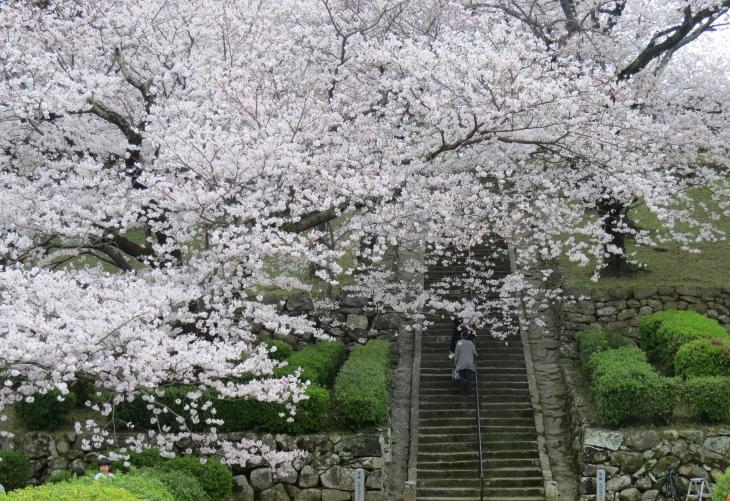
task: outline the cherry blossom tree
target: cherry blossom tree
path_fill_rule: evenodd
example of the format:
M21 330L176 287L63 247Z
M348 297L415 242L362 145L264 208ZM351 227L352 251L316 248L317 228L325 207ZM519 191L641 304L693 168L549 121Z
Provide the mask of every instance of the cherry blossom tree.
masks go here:
M652 236L628 226L619 211L640 198L670 226L689 215L671 204L683 186L716 184L727 176L727 77L696 60L682 60L680 49L713 27L728 9L727 2L675 2L679 10L654 1L618 2L520 1L470 2L367 0L209 2L204 11L196 1L74 0L0 3L0 186L0 345L4 358L1 406L56 388L62 395L75 380L90 381L112 397L97 409L106 416L122 401L142 397L153 407L158 388L179 383L216 392L221 398L250 398L287 404L294 413L305 386L296 376L272 377L276 365L255 337L255 327L327 337L316 319L283 315L259 295L262 286L307 289L312 286L295 275L272 271L271 264L294 261L311 265L322 281L334 285L353 270L341 268L342 257L365 242L353 288L400 312L427 306L478 312L509 308L526 286L520 273L497 281L488 263L480 269L468 306L434 290L419 295L378 264L393 247L430 247L448 261L454 249L497 239L516 245L523 266L565 253L578 262L624 254L616 236L629 232L650 243ZM246 441L235 445L218 436L210 403L193 391L179 430L159 429L131 439L135 447L151 442L165 449L190 440L232 463L285 459ZM102 442L106 432L102 420L88 424ZM711 228L695 222L704 238L716 238ZM586 212L604 207L600 218L587 221ZM207 431L189 431L202 420Z

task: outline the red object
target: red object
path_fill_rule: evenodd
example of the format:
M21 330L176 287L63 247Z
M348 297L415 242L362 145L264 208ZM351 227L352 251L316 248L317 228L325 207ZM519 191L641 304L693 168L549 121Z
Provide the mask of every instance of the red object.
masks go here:
M730 492L727 496L725 501L730 501Z

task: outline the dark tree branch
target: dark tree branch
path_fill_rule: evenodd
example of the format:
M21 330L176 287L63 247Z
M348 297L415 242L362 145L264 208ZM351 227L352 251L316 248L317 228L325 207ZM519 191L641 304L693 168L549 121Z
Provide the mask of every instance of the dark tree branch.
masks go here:
M730 0L725 0L719 6L707 7L693 15L691 6L684 8L684 18L681 24L672 27L655 34L648 44L634 60L619 73L618 81L626 80L641 71L654 60L669 52L676 50L696 37L694 30L699 27L700 33L709 29L714 21L730 10Z

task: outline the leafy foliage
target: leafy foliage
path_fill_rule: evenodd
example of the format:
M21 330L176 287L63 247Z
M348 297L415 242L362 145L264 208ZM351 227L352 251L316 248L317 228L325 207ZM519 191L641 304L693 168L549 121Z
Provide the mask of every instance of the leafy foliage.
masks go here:
M713 495L713 499L717 499L719 501L725 501L728 495L730 495L730 467L724 473L717 478L716 486Z
M270 358L277 361L281 361L285 360L290 357L292 353L292 349L290 345L283 341L275 339L269 339L264 343L268 349Z
M109 500L120 501L144 501L145 499L126 490L109 485L105 482L96 482L90 483L83 481L73 481L42 485L38 487L32 487L8 493L6 500L11 501L35 501L42 500L65 501L105 501Z
M125 490L147 501L177 501L165 484L150 471L141 471L133 473L117 474L112 478L108 478L101 481L93 480L93 477L85 477L81 480L91 483L97 483L102 482L106 485Z
M153 470L152 474L156 475L162 483L164 483L168 490L173 496L176 501L208 501L211 499L200 484L197 478L182 471L169 471Z
M158 469L169 471L178 471L196 478L211 501L227 501L232 494L232 476L228 468L217 460L209 458L202 464L200 458L188 456L190 457L179 457L163 462Z
M641 346L647 353L650 360L656 363L665 371L671 372L673 368L674 356L681 345L700 339L727 338L728 334L722 326L714 320L693 311L683 311L669 310L656 313L643 318L640 322L639 329L641 341Z
M382 340L370 340L367 344L355 346L339 373L335 382L334 395L334 403L337 414L337 420L346 427L357 427L382 422L388 416L388 381L390 366L390 356L391 346L390 342Z
M621 348L595 353L591 356L589 366L593 372L590 388L596 411L605 424L615 426L626 424L633 420L647 417L656 422L664 422L671 417L678 395L678 381L658 374L647 361L643 352L633 348Z
M297 412L293 422L287 422L288 413L283 405L269 402L264 402L248 399L213 400L217 412L216 416L225 421L221 428L224 431L240 431L257 429L262 431L300 433L322 430L327 420L330 402L329 391L315 384L310 384L305 391L305 395L310 398L297 402Z
M599 328L595 328L589 330L577 332L575 335L577 352L582 366L587 369L592 353L604 351L608 349L608 341L603 330Z
M43 394L38 393L33 396L33 402L21 401L15 403L15 413L18 420L22 426L28 430L39 431L37 430L48 431L56 430L65 420L67 416L73 409L76 403L76 395L71 391L60 401L61 393L57 390L53 390Z
M682 345L678 350L674 359L674 367L676 375L686 378L701 376L717 376L730 375L730 337L726 338L701 339Z
M703 419L716 422L730 422L730 377L712 376L706 377L696 377L688 379L685 383L685 394L687 399L694 414Z
M8 489L17 489L23 487L30 480L32 473L32 467L27 457L18 451L4 450L0 450L0 482Z
M287 359L288 364L286 367L276 370L278 375L292 374L299 367L301 367L301 379L305 381L308 380L323 387L329 388L333 385L337 372L345 357L345 345L340 341L319 341L313 345L306 346L295 352Z

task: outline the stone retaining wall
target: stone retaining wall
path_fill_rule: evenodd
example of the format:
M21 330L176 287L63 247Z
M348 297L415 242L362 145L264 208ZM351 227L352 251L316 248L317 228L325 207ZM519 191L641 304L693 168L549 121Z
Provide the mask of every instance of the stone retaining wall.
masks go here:
M640 319L644 316L662 310L693 310L717 320L730 331L730 288L707 288L662 286L653 287L590 289L567 289L566 293L575 297L575 302L565 302L562 306L562 318L565 332L568 336L567 342L572 342L572 333L585 329L593 325L601 325L606 328L624 330L630 335L635 334Z
M382 501L388 463L390 462L390 440L387 431L376 433L345 434L333 433L301 436L297 437L282 435L260 437L271 446L275 445L279 450L301 449L309 454L303 459L296 459L291 465L274 469L267 467L243 470L234 476L235 501L315 501L348 501L354 498L355 470L362 467L366 472L365 501Z
M606 499L612 501L654 501L658 490L662 488L667 467L672 466L679 468L678 488L682 499L686 496L689 478L701 477L710 481L713 488L716 477L730 466L730 429L719 427L702 427L687 429L681 427L643 428L616 430L606 430L598 428L581 386L582 376L575 360L563 359L563 367L567 382L572 445L577 458L580 472L580 501L594 501L596 489L596 470L601 469L606 470Z
M697 429L678 429L666 428L656 429L611 431L587 428L583 436L579 457L581 472L580 492L582 501L594 500L596 490L596 470L601 469L606 471L606 499L625 501L654 501L663 484L667 467L678 467L679 475L677 485L682 499L686 495L690 478L705 478L713 489L716 478L730 465L730 430L713 428Z
M293 464L272 469L268 466L244 467L234 467L234 501L344 501L353 499L355 469L362 468L366 471L366 501L382 501L388 466L391 458L390 435L386 428L368 433L327 433L296 436L286 435L230 433L223 438L235 441L245 438L260 440L266 445L277 450L289 450L298 449L306 452L306 457L294 459ZM0 448L18 450L29 458L33 467L33 483L41 483L57 470L68 470L75 464L85 465L98 454L85 452L80 446L85 436L66 431L53 433L41 432L30 432L17 435L12 439L3 438Z
M280 294L273 292L264 294L263 303L276 305L281 313L292 315L304 315L310 318L327 333L349 345L362 339L381 338L394 340L399 329L404 323L403 317L398 313L390 311L381 311L371 302L370 298L353 295L343 294L325 311L318 307L306 293L299 292L290 294L285 298ZM295 349L314 340L313 335L297 333L273 333L262 326L254 326L254 331L261 340L272 338L284 341Z

